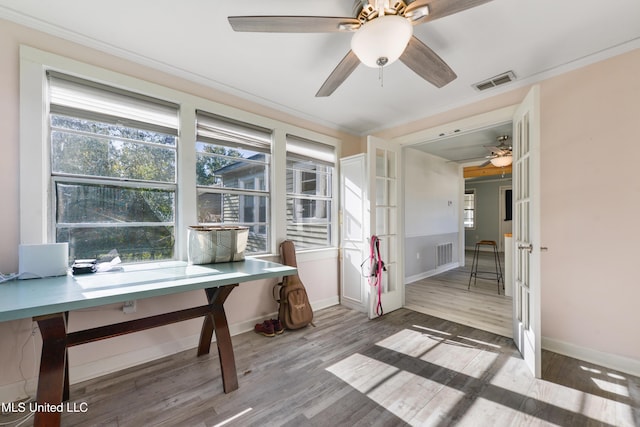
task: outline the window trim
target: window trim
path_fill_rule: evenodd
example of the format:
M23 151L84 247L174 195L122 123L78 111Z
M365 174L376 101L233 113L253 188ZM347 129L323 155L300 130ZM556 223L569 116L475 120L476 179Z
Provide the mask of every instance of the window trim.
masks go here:
M198 190L194 173L196 157L194 148L196 139L195 118L196 110L210 111L229 119L249 123L272 130L273 134L270 175L270 205L269 216L271 220L270 245L267 256L278 255L277 243L286 239L286 193L286 135L291 134L334 147L336 158L340 158L340 139L226 105L168 87L24 45L20 45L20 180L19 184L20 202L20 243L45 243L55 241L55 235L50 223L51 214L51 191L48 134L48 112L46 72L52 70L114 87L139 93L180 105L179 121L178 170L176 200L176 259L187 261L186 228L197 223L196 199ZM338 195L336 191L332 196L332 247L334 253L337 237ZM338 188L339 165L336 161L332 187Z

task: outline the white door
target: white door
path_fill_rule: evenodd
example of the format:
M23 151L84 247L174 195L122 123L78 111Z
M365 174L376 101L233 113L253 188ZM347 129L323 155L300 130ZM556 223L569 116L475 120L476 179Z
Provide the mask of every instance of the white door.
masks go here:
M535 85L515 112L513 124L513 191L514 209L513 242L514 249L513 332L514 341L529 368L535 377L541 377L541 316L540 237L540 178L539 156L540 134L539 99L539 87Z
M361 267L367 250L368 219L365 206L367 181L365 154L340 159L340 170L341 190L340 199L341 247L340 251L341 265L341 284L340 303L348 307L362 312L369 313L368 302L369 295L366 280L363 276Z
M401 193L400 158L400 147L382 139L370 136L367 140L368 202L367 206L369 211L369 228L368 245L373 234L379 238L381 257L387 270L382 273L380 300L383 313L387 313L403 307L403 278L404 274L402 258L402 244L400 236L399 211ZM378 305L378 290L370 287L369 310L369 318L377 317L380 313Z

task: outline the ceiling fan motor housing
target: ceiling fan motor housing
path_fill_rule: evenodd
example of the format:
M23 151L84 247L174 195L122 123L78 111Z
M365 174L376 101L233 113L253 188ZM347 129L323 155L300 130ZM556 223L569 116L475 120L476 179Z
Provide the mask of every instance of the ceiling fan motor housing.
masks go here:
M364 24L353 36L351 42L351 49L358 57L362 63L369 67L376 68L391 64L399 58L406 48L413 34L413 27L407 19L401 16L395 15L384 15L376 18Z

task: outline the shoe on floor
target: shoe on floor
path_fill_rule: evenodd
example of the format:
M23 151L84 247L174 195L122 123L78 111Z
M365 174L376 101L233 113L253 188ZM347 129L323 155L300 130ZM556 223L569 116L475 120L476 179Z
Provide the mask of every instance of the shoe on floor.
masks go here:
M269 321L265 321L262 323L256 324L254 328L255 332L259 333L267 337L274 337L275 335L273 324Z
M281 334L284 332L284 328L282 325L282 324L279 319L270 319L269 323L270 322L272 324L274 331L275 334Z

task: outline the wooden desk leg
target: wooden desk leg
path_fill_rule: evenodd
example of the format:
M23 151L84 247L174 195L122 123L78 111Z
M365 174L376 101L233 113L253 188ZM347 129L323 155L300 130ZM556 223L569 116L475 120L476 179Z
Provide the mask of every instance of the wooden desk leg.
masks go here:
M69 373L69 367L68 346L65 349L65 356L64 379L63 394L62 401L68 401L70 397ZM69 312L65 312L65 324L68 325L69 317ZM65 333L66 335L66 330Z
M35 413L34 426L60 426L61 412L55 409L62 404L64 392L66 373L66 363L67 347L66 343L67 327L66 317L64 313L50 315L33 318L37 321L42 337L43 343L36 399L39 410Z
M216 341L219 356L224 392L227 393L238 389L238 382L232 343L227 320L223 305L225 301L233 289L237 284L214 288L205 289L209 303L212 307L211 313L204 318L198 350L198 356L204 355L209 353L212 336L215 329Z

